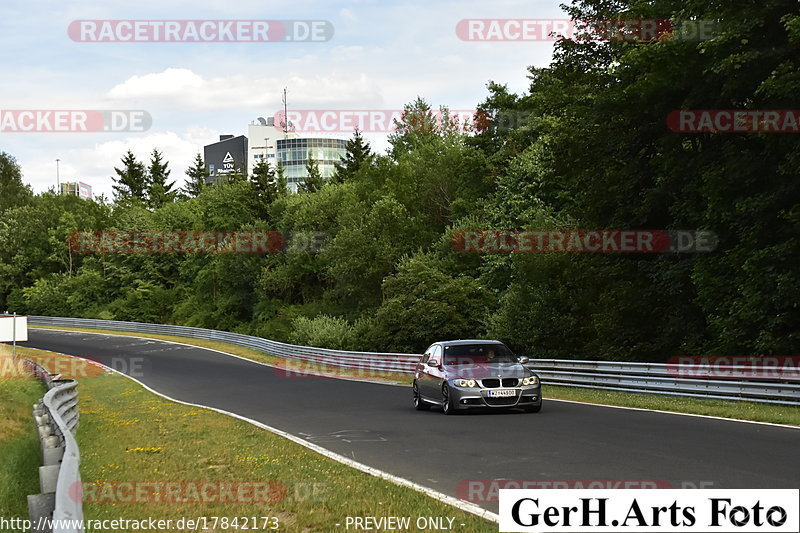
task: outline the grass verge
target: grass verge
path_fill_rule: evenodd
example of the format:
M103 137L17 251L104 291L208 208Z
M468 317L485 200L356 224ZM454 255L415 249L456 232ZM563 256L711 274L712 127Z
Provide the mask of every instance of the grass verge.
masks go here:
M753 421L793 425L800 426L800 408L796 407L741 401L710 400L652 394L630 393L597 389L587 389L547 385L544 398L548 397L590 403L703 415Z
M46 392L46 388L37 381L16 372L14 366L9 364L12 351L11 346L0 344L0 360L3 368L0 374L0 517L24 519L28 519L27 496L39 493L38 467L41 466L38 441L33 420L32 407ZM26 355L29 351L23 348L18 348L18 355Z
M728 401L637 393L545 385L544 397L590 403L694 414L753 421L793 425L800 426L800 408L796 407L750 402ZM218 350L268 364L276 365L281 363L284 359L260 351L221 342L175 336L132 333L95 329L79 328L52 328L44 326L36 326L48 329L66 329L76 331L145 337L183 343ZM410 376L401 374L386 373L378 376L370 376L370 379L395 384L410 385ZM359 379L358 372L347 369L335 372L338 376Z
M272 530L261 517L276 517L279 531L311 533L343 530L346 516L410 516L413 522L419 516L452 517L457 530L473 532L496 531L495 524L456 509L418 492L369 475L329 459L298 444L242 421L213 411L187 406L166 400L120 374L104 374L81 378L79 385L81 424L77 436L81 454L81 470L84 486L84 513L87 520L140 519L177 520L184 518L207 517L205 531L232 531L243 528L247 516L250 529ZM263 502L251 502L254 484L270 483L270 490L260 492ZM239 518L239 525L215 523L211 517ZM259 517L255 528L251 517ZM175 524L167 530L180 531Z

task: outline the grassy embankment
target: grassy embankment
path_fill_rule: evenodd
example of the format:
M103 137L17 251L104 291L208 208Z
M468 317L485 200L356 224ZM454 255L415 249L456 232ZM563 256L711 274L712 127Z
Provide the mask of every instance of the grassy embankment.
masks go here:
M32 406L46 393L46 388L38 381L25 378L23 374L17 372L16 365L12 364L10 346L0 344L0 517L24 519L28 519L27 495L39 493L38 468L40 464L39 446L32 414ZM26 349L18 348L18 354L28 353Z

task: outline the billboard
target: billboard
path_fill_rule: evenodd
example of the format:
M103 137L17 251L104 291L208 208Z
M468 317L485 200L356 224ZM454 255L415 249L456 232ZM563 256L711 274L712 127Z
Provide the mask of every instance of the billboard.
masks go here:
M27 324L27 316L22 316L0 315L0 342L27 341L28 339Z
M92 189L91 185L79 181L78 194L82 199L92 199Z
M215 181L222 176L233 173L238 170L246 174L247 172L247 163L248 141L247 136L240 136L227 138L216 143L204 146L204 158L211 180Z

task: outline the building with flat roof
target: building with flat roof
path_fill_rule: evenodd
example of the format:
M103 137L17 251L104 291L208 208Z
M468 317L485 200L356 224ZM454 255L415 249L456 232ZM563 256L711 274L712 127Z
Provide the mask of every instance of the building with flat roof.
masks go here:
M250 143L248 163L251 170L259 162L263 160L276 167L279 163L283 168L289 190L296 192L307 176L306 164L309 157L317 161L322 176L328 178L334 173L334 166L346 153L346 140L325 136L314 137L301 135L294 131L290 122L284 131L283 125L274 123L274 117L265 118L260 117L248 126L248 136Z
M250 142L248 153L248 165L251 171L257 164L263 160L277 168L277 140L289 137L298 137L294 132L284 132L281 127L275 125L273 117L266 118L260 117L248 125L248 138Z

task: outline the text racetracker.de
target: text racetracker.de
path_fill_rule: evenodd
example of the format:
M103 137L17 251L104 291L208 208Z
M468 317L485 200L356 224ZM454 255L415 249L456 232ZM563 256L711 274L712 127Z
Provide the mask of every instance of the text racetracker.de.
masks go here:
M678 532L766 532L797 533L800 529L800 489L741 490L737 489L665 490L636 489L631 490L535 490L501 489L499 498L500 532L548 532L595 533L627 531Z

